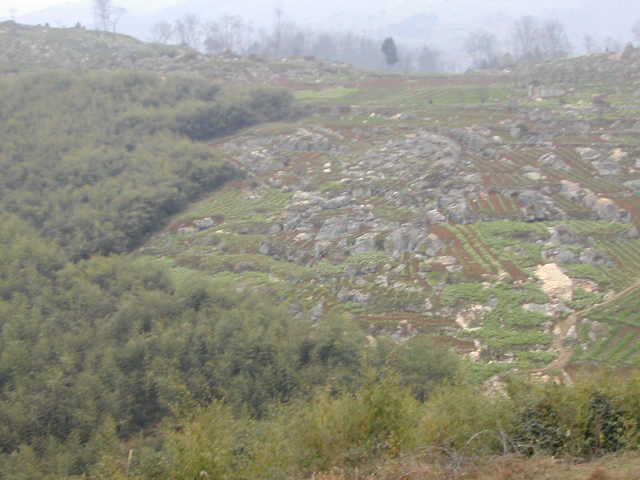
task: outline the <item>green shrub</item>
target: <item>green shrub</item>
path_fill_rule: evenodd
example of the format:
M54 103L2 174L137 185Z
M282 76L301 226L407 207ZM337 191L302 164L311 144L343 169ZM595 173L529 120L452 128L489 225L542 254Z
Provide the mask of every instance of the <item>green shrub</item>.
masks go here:
M399 387L396 382L388 380L378 383L369 383L355 393L344 393L336 397L328 393L320 393L309 403L301 402L285 408L270 422L265 426L254 452L253 476L262 476L260 472L266 473L265 478L281 478L289 473L299 472L306 474L316 471L326 471L334 467L343 466L353 467L373 458L397 455L415 445L415 421L419 405L408 390Z
M242 455L239 451L242 438L242 431L245 426L241 420L237 420L230 409L219 402L214 402L205 409L198 411L179 433L170 436L165 452L169 464L170 478L177 480L191 480L203 478L214 480L225 480L233 477L241 467Z
M398 373L401 383L412 389L414 394L418 400L425 401L433 390L447 380L451 380L458 374L460 367L460 361L458 356L450 351L446 347L439 345L428 337L420 336L412 339L407 342L392 355L390 365Z
M638 394L640 385L637 378L622 381L620 377L609 372L602 372L585 379L580 379L575 387L570 387L554 385L530 386L515 392L513 397L516 403L518 412L514 437L521 451L531 454L538 453L589 456L595 456L618 451L624 448L635 448L638 444Z
M457 284L447 285L444 289L441 298L443 305L452 306L462 303L485 303L491 296L492 291L479 283L455 283Z
M446 387L433 394L425 406L425 413L421 419L418 436L420 444L436 446L470 455L489 454L498 454L510 449L509 439L513 430L515 421L514 402L507 397L499 395L488 396L475 387L467 385Z

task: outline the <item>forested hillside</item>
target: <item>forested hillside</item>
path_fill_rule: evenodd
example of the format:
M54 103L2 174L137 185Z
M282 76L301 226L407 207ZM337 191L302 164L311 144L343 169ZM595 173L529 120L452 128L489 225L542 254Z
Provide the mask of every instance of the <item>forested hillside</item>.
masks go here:
M125 73L75 75L62 73L28 74L1 80L0 122L0 209L17 214L34 226L45 236L56 240L72 258L85 257L93 253L125 252L134 247L147 234L162 227L166 218L203 193L211 191L229 179L242 174L229 163L216 157L204 143L216 137L262 121L282 118L290 113L291 97L282 92L254 91L231 98L217 86L201 80L177 77L164 79L155 74Z
M2 332L0 343L0 450L0 478L42 478L49 472L53 478L85 472L120 441L142 432L150 433L162 420L218 400L257 419L264 416L273 402L282 402L303 396L316 386L329 385L335 392L354 389L363 382L363 371L390 361L391 345L365 355L363 337L350 323L338 318L317 329L311 323L292 319L285 305L278 306L258 295L239 295L203 276L171 271L152 259L111 256L67 264L63 251L38 236L37 232L13 215L1 215L0 313ZM415 359L396 360L409 383L422 372L431 382L455 374L457 361L444 350L436 350L445 356L438 359L433 351L423 358L432 360L429 371L413 363ZM415 385L424 391L428 385Z

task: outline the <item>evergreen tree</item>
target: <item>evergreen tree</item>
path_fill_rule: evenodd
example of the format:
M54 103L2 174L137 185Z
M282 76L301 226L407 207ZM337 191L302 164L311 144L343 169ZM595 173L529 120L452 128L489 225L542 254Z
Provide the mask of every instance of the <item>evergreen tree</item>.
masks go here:
M385 56L386 64L391 67L397 64L399 60L397 48L394 39L391 37L387 37L383 42L381 49Z

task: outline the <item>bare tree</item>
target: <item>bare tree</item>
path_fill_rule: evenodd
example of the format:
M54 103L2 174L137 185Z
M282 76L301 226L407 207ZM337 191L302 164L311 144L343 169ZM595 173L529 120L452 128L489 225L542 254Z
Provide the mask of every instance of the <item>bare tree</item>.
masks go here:
M200 20L194 13L188 13L174 22L174 30L181 45L188 46L197 50L200 45L202 29L201 28Z
M499 65L497 46L497 41L496 36L484 30L480 30L469 34L465 42L465 51L471 57L474 68L495 68Z
M515 22L512 31L512 41L516 58L527 61L534 60L538 60L540 56L540 51L538 42L539 36L539 22L534 16L524 16Z
M113 4L112 0L94 0L93 5L93 10L96 29L106 31L110 30L112 14L113 12Z
M632 32L633 36L636 41L636 42L640 42L640 20L639 20L635 22L632 28Z
M111 31L115 33L117 30L117 26L120 21L124 15L126 15L127 11L126 9L121 7L115 6L112 13L112 18Z
M293 39L293 44L292 55L296 57L304 56L307 42L307 35L302 31L298 31L295 35Z
M314 56L332 59L335 60L338 52L336 42L333 36L327 33L322 33L324 34L319 35L314 43L312 51Z
M441 67L440 52L431 48L424 46L420 51L418 58L418 68L420 72L427 73L434 73L440 71Z
M409 74L409 73L412 69L414 61L413 60L413 56L409 53L405 53L401 59L402 69L405 74Z
M542 59L547 60L561 58L568 56L570 52L571 48L564 26L559 20L548 20L540 27L540 48L542 56Z
M584 49L587 54L591 54L597 52L599 49L597 40L591 35L590 34L586 34L583 39L583 45Z
M246 24L241 17L228 15L225 15L217 21L208 22L203 26L204 44L205 49L208 53L212 54L224 52L230 52L238 54L242 54L247 50L252 29L249 24Z
M542 22L534 16L524 16L515 22L512 32L512 39L515 58L522 61L541 61L555 59L565 57L570 53L571 47L563 24L556 20L549 20Z
M361 68L379 71L381 64L380 39L373 34L356 34L352 32L317 32L283 19L282 10L277 9L274 24L271 28L257 30L248 22L237 16L226 15L202 24L194 15L185 15L171 24L161 21L153 27L151 33L155 41L163 43L174 41L196 48L203 48L208 54L219 54L225 52L241 55L264 55L293 56L297 57L313 55L325 59L353 64ZM398 71L411 71L415 69L425 72L443 71L445 63L439 52L428 48L423 49L404 47L401 60L397 54L399 44L395 49L395 55L389 50L391 66L398 65Z
M280 46L280 56L300 56L304 54L306 46L306 40L305 31L292 22L289 21L281 23L279 40ZM338 58L340 49L340 39L336 38L336 54L333 58Z
M224 37L222 33L220 24L216 21L209 21L203 25L204 49L209 54L217 54L225 51L226 46Z
M153 42L165 44L169 43L174 34L174 29L173 25L169 22L165 21L159 21L152 26L151 33L151 37Z
M281 46L282 46L283 14L284 14L282 9L279 5L274 11L275 17L274 33L273 37L274 41L274 53L276 56L280 55Z
M619 52L623 50L623 47L622 43L614 38L609 36L605 39L604 46L605 52Z
M106 31L111 31L115 33L117 29L117 25L122 17L127 12L124 8L114 5L113 0L93 0L93 10L96 29Z

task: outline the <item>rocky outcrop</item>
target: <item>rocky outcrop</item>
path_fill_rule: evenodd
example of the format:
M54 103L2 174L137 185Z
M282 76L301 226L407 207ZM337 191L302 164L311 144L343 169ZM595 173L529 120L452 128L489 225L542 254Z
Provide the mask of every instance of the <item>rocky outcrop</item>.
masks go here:
M587 188L583 187L577 183L564 180L560 182L560 194L566 198L576 202L593 211L596 218L607 221L628 223L632 219L629 212L619 207L616 202L609 198L599 196Z
M640 81L640 49L631 47L622 52L594 54L570 59L562 59L536 64L523 64L518 66L514 72L523 85L529 85L533 82L542 83L545 87L536 87L554 93L559 93L562 89L561 85L578 85L600 83L623 83L627 84Z

